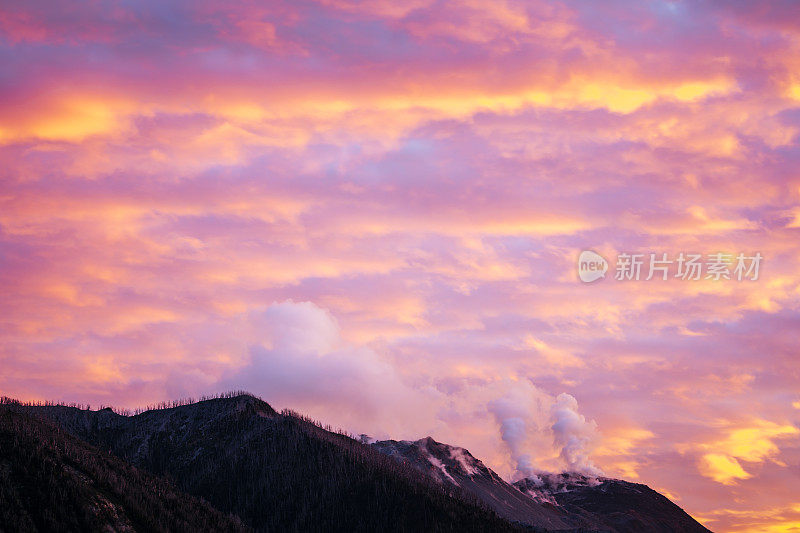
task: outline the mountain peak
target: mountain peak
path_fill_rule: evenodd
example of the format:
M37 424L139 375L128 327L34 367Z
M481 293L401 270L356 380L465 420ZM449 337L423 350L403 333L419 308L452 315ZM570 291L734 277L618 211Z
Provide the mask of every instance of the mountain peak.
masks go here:
M541 471L534 476L517 481L513 485L532 499L542 504L549 504L564 510L572 516L591 517L591 526L610 531L664 531L705 532L709 531L669 499L645 485L612 478L588 476L579 472L546 473Z
M224 402L232 406L235 411L249 411L263 417L272 417L278 414L267 402L258 397L248 393L244 393L228 398L219 398Z
M414 441L381 441L370 443L377 450L432 477L444 485L451 485L471 494L508 520L550 530L631 531L663 531L706 532L703 527L667 498L643 485L577 472L565 472L557 473L541 472L511 484L505 481L464 448L441 443L429 436Z
M381 441L371 444L377 450L432 477L443 485L453 486L470 494L494 510L499 515L512 521L549 529L569 529L573 525L563 512L533 500L505 481L464 448L438 442L429 436L415 441Z
M438 442L430 436L413 441L400 441L390 440L374 442L370 444L378 450L403 462L407 462L429 474L440 482L460 486L462 482L461 478L480 476L492 477L493 472L464 448Z
M236 413L257 415L263 417L274 417L279 415L267 402L256 396L246 392L237 391L209 398L202 398L198 401L192 400L163 404L135 416L140 416L155 412L167 412L185 414L201 414L212 417L229 415Z

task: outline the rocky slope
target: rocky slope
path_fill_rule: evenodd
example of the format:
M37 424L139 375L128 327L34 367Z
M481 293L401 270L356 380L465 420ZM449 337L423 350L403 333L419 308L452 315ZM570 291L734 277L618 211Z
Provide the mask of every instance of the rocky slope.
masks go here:
M486 504L506 519L551 530L565 530L575 527L576 524L567 513L553 504L534 500L501 478L497 474L471 455L466 449L437 442L430 437L414 441L379 441L372 444L374 448L404 464L408 464L434 478L444 485L453 485L467 491Z
M589 477L576 473L544 474L509 484L463 448L440 443L428 437L415 441L379 441L371 444L374 448L402 463L407 464L427 474L445 485L456 486L467 491L509 520L554 531L600 531L612 533L661 532L708 532L705 528L667 498L646 486L619 480Z
M575 473L547 474L542 473L535 478L526 478L513 485L536 501L552 503L579 520L583 520L598 529L621 533L634 533L644 531L670 533L699 533L709 531L666 497L644 485L615 479L589 477Z

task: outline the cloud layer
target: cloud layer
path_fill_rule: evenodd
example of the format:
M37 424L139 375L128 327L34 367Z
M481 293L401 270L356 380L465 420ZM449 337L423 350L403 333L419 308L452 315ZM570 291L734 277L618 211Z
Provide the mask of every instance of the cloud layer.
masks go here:
M760 531L798 526L796 479L800 458L797 332L800 328L800 149L800 20L795 3L621 2L413 1L171 2L32 2L0 6L0 391L12 397L136 405L225 388L251 388L279 407L292 407L355 432L402 438L433 437L464 446L507 477L537 468L581 468L641 480L664 492L716 531ZM612 259L618 253L762 253L764 261L758 282L602 281L585 286L576 279L575 261L584 248Z

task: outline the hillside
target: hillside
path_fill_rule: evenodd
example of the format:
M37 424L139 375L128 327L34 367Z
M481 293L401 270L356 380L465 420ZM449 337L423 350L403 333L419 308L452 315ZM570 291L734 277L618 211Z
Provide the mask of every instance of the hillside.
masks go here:
M590 478L577 473L543 474L510 484L464 449L425 438L414 441L360 441L290 411L279 413L261 399L239 393L202 401L147 410L134 415L120 414L108 408L96 411L60 405L25 406L13 402L1 404L0 496L3 530L41 531L60 530L171 531L236 531L252 528L258 531L526 531L627 533L648 532L704 533L708 531L669 499L644 485L606 478Z
M445 487L347 436L326 430L293 413L278 414L265 402L251 396L239 396L209 400L173 408L152 410L133 416L122 416L109 410L91 411L62 406L29 407L29 411L46 416L77 436L143 469L171 478L184 491L207 500L222 512L236 514L247 524L260 531L511 531L516 528L458 488Z
M82 441L43 420L7 405L0 405L0 531L14 532L89 531L162 531L186 532L201 531L239 532L248 530L239 519L219 512L206 502L181 492L167 481L131 466L121 460Z
M593 524L596 528L619 533L637 533L643 531L658 533L705 533L709 531L666 497L645 485L616 479L600 478L591 478L575 473L543 474L534 479L524 479L513 484L537 501L549 501L572 516Z
M463 448L442 443L428 437L415 441L378 441L371 445L380 451L436 479L445 486L455 486L470 493L507 519L555 531L568 531L620 533L656 532L663 533L705 533L709 531L666 497L644 485L609 478L591 478L577 473L543 474L534 479L527 478L510 485Z

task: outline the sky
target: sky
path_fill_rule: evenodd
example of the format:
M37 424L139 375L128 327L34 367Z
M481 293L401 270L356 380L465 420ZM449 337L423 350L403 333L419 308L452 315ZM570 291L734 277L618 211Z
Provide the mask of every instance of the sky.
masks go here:
M800 6L794 2L626 2L474 0L113 1L73 2L50 0L0 4L0 391L9 397L133 407L241 388L351 432L404 440L427 436L466 448L507 479L565 468L647 483L717 532L788 532L800 529L800 140ZM717 253L761 257L758 276L687 279L676 276L679 254L699 254L705 267ZM609 261L606 276L589 283L579 279L578 256L587 249ZM641 279L616 279L620 254L643 254ZM665 281L659 271L648 281L650 254L673 261Z

